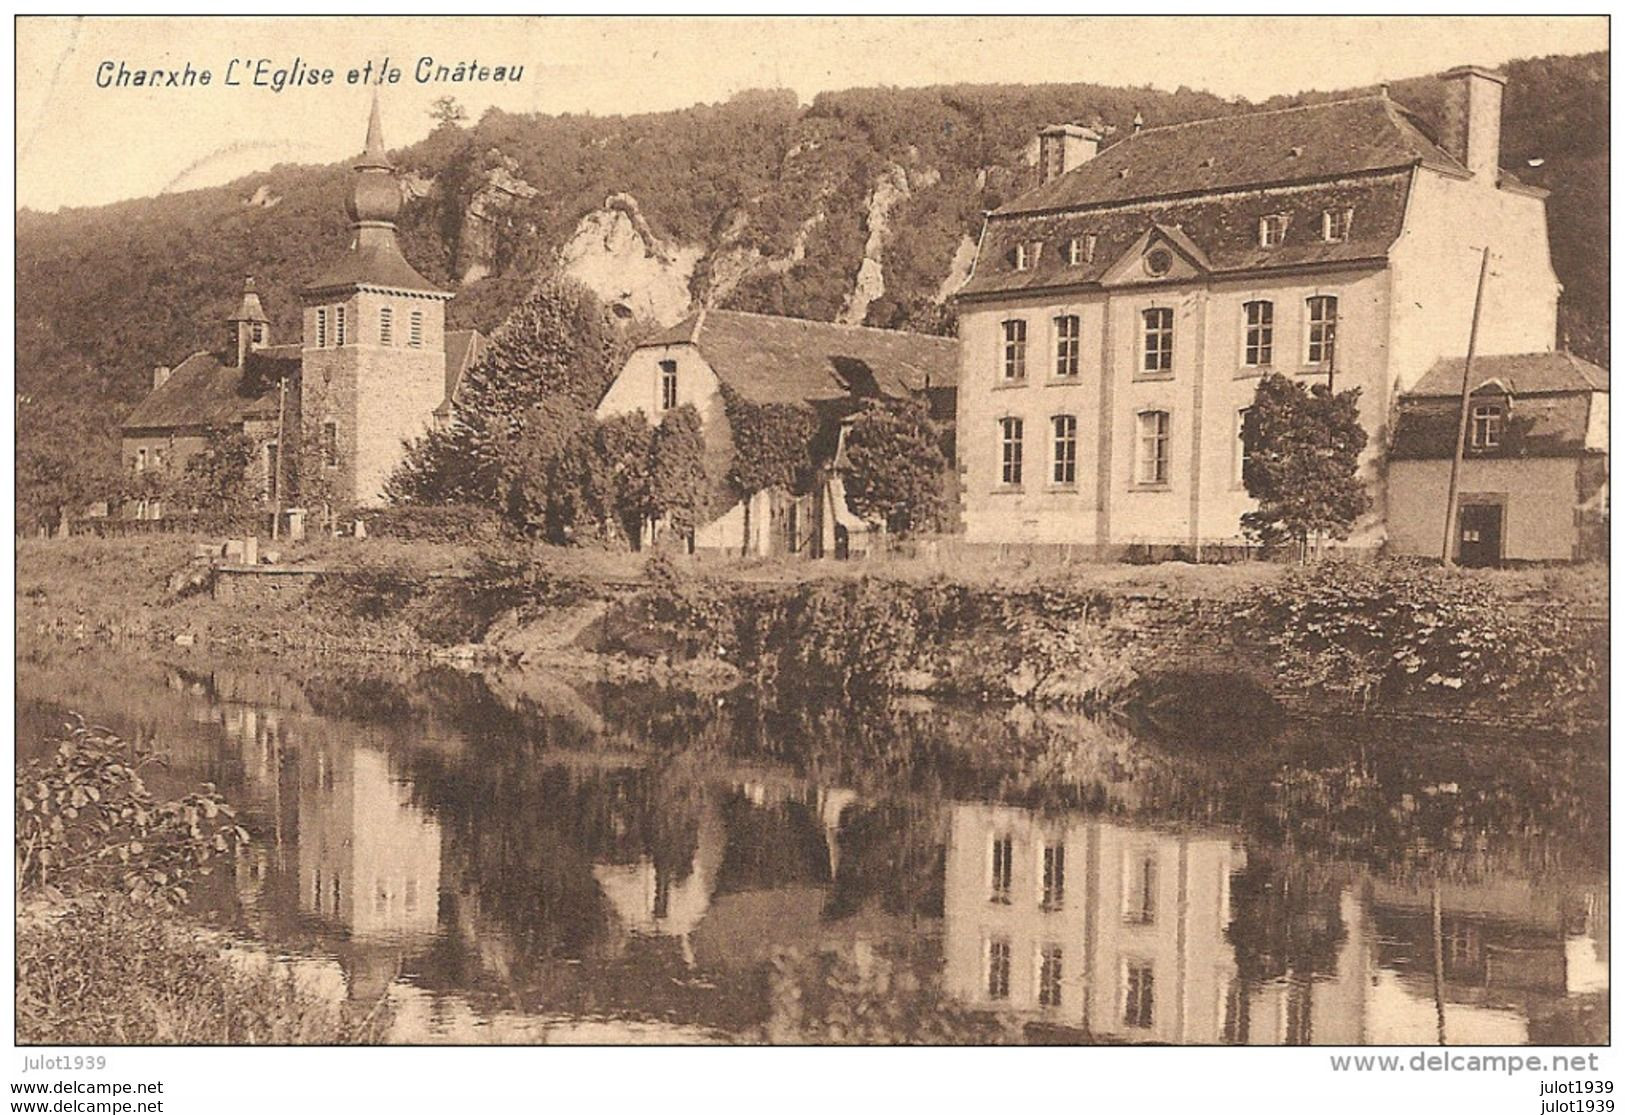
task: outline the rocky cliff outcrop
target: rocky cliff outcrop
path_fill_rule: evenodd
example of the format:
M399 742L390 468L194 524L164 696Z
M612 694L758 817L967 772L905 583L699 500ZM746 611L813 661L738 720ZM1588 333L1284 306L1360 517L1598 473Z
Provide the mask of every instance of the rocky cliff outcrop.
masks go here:
M608 196L603 206L584 216L567 242L560 248L559 259L564 272L593 291L620 318L636 318L670 326L687 314L691 303L690 280L705 248L669 242L656 235L646 221L635 198L625 193Z
M847 299L839 320L848 324L862 324L871 303L886 292L883 268L884 248L890 232L890 213L895 206L910 196L908 175L902 167L894 163L887 166L877 178L867 201L864 225L867 237L853 288Z
M524 203L537 197L540 191L516 174L517 162L494 148L483 161L486 165L476 180L478 184L464 204L455 245L454 268L463 286L470 284L500 271L511 246L505 242L524 232L513 227Z

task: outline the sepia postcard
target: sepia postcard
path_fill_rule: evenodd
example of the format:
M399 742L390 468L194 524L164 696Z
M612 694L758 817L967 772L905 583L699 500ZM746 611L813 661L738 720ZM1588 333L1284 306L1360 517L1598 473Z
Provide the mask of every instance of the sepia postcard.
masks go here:
M427 1111L534 1095L534 1078L602 1080L602 1064L533 1049L492 1061L452 1047L389 1063L356 1049L337 1071L308 1046L791 1046L886 1102L1047 1096L1058 1070L1103 1079L1101 1098L1161 1110L1350 1109L1611 1111L1609 642L1610 70L1608 17L940 17L19 16L15 32L15 839L13 1111L204 1111L256 1064L251 1111L314 1098ZM906 1074L813 1047L1059 1045L1006 1093L1007 1055L983 1050ZM700 1057L656 1075L626 1049L626 1101L714 1071ZM782 1091L787 1061L729 1053L745 1097ZM193 1048L274 1046L269 1063Z

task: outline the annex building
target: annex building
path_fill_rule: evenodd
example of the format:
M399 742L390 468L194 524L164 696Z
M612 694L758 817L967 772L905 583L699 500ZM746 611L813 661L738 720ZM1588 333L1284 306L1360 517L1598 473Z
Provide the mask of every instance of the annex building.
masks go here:
M1476 66L1450 70L1444 126L1436 136L1387 94L1140 130L1102 150L1098 133L1073 124L1047 128L1039 138L1040 185L989 215L973 272L957 295L961 357L956 431L965 533L969 542L1068 544L1108 557L1132 550L1194 554L1204 546L1240 544L1240 516L1253 506L1243 486L1242 416L1261 377L1270 372L1361 391L1361 416L1370 437L1361 468L1374 498L1350 545L1436 554L1445 506L1403 469L1386 468L1399 399L1466 354L1482 249L1491 251L1477 354L1537 363L1553 357L1559 285L1549 259L1544 194L1499 168L1502 75ZM1545 557L1551 549L1523 550L1557 500L1572 517L1574 484L1509 483L1491 469L1466 473L1463 508L1494 503L1503 509L1501 558ZM1407 521L1438 516L1436 532L1394 526L1396 507Z
M363 153L346 203L353 237L348 249L302 289L302 334L298 342L273 343L270 321L252 279L246 280L238 307L227 320L220 350L194 353L173 368L156 368L151 392L122 423L122 460L131 473L163 469L175 474L217 434L238 432L251 440L255 451L245 480L267 507L286 508L295 500L309 508L364 508L382 504L384 485L402 459L405 443L426 431L444 411L462 376L477 359L485 341L476 331L446 331L444 309L453 296L420 275L400 252L396 224L404 199L383 144L378 103L374 100Z

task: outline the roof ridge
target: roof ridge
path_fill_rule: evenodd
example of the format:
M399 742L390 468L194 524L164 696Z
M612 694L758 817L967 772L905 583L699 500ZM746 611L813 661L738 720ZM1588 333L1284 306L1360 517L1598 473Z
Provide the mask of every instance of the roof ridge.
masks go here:
M931 340L954 341L955 339L928 333L851 323L833 322L781 314L771 314L754 311L727 309L715 309L712 313L736 315L792 322L808 325L867 331L895 336L919 337Z
M1207 117L1144 128L1128 137L1127 143L1151 133L1164 132L1191 126L1231 120L1244 117L1255 117L1270 116L1312 109L1326 108L1368 101L1393 103L1390 98L1380 92L1353 95L1332 100L1284 106L1276 109L1263 109Z

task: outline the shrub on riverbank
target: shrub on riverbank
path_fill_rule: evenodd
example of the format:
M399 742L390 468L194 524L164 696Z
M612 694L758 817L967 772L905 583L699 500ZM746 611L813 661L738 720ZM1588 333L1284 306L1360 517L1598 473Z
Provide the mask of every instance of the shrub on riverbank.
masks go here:
M331 1044L381 1041L383 1031L382 1011L358 1018L348 1016L342 1003L301 991L288 973L274 968L253 972L226 961L215 946L173 915L134 905L120 896L86 896L51 908L32 907L19 916L16 943L16 1036L20 1043L50 1045L195 1044Z
M1575 623L1559 609L1517 601L1487 577L1415 563L1394 561L1373 563L1323 562L1262 587L1240 617L1243 629L1275 650L1281 680L1302 690L1356 696L1366 705L1426 694L1524 702L1533 709L1562 714L1585 713L1601 698L1607 635L1593 625Z

